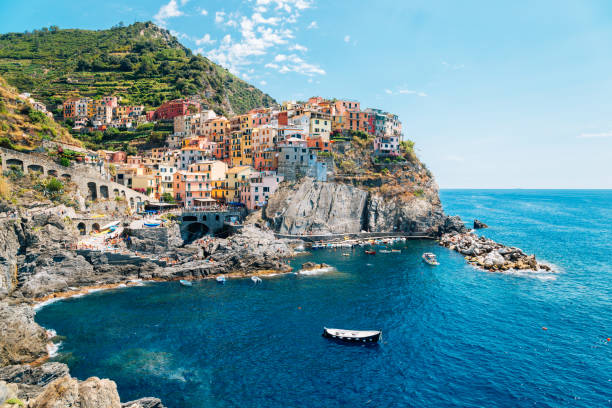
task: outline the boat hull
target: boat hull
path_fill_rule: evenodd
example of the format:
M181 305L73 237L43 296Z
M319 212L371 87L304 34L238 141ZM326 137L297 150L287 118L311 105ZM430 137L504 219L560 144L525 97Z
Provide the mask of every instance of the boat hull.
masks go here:
M357 335L355 336L347 335L343 332L339 332L332 330L328 329L324 329L322 336L331 339L337 340L342 342L353 343L370 344L377 343L380 339L383 333L379 331L369 335L362 335L364 336Z

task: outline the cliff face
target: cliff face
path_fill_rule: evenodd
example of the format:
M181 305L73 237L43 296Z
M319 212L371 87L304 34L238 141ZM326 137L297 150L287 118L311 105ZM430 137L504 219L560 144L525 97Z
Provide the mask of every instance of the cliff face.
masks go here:
M370 232L388 232L399 231L411 234L423 234L437 236L450 229L462 229L462 224L444 214L438 194L438 187L431 173L415 156L410 145L403 145L402 156L394 160L372 161L372 139L360 139L356 137L351 141L334 144L334 182L316 182L308 177L294 183L285 183L269 200L264 216L277 232L284 234L316 234Z
M364 218L364 211L367 205L368 193L353 186L336 183L321 183L306 177L302 182L282 188L271 198L266 209L266 214L268 218L273 220L275 230L283 234L299 234L311 232L315 233L328 231L336 233L346 233L359 232L365 227Z

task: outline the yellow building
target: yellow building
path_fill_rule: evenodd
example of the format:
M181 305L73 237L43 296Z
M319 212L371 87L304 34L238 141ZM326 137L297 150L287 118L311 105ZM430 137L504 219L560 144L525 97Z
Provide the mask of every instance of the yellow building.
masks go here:
M224 180L212 180L212 192L211 196L216 200L222 202L228 202L227 198L229 193L227 186L227 182L224 178Z
M254 169L249 166L238 166L229 169L226 174L226 186L228 194L227 195L226 201L237 201L240 196L240 189L243 183L247 183L250 179L250 175L254 173Z

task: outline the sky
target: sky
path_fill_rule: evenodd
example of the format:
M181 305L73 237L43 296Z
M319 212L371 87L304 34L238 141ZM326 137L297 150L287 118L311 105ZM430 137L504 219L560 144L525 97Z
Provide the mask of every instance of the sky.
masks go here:
M403 123L404 137L415 142L418 155L434 173L440 188L612 188L612 1L493 1L347 0L144 0L118 1L29 0L14 1L0 0L0 32L18 32L56 25L62 28L106 29L120 22L153 21L174 33L184 45L227 68L280 101L319 96L359 100L363 107L374 107L398 114Z

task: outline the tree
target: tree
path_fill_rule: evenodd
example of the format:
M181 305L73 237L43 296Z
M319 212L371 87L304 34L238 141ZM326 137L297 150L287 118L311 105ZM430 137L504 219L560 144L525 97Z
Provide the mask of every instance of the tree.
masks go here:
M153 61L151 57L147 56L141 58L140 67L139 65L138 71L137 71L139 75L146 76L151 75L155 73L155 66Z
M120 66L120 70L125 72L129 72L133 71L134 68L132 63L129 59L125 58L124 57L121 61Z
M169 193L167 192L162 194L161 199L163 202L170 203L175 203L174 197Z

